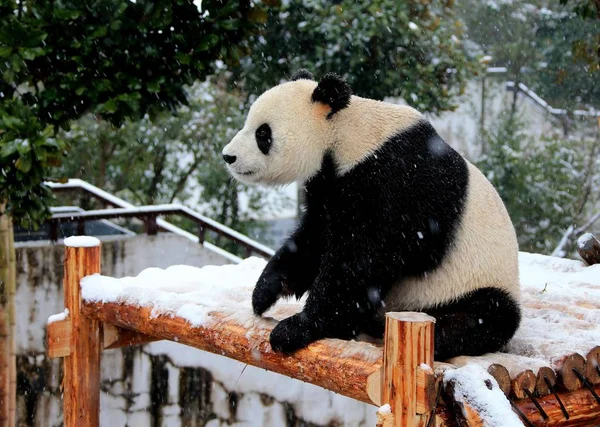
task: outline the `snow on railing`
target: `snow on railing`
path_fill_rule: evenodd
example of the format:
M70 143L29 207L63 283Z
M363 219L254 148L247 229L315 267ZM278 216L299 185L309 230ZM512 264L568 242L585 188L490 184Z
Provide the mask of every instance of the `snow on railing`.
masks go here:
M127 209L129 213L147 214L158 211L166 207L193 219L197 222L205 225L220 235L235 241L266 257L274 256L274 250L253 240L242 234L222 224L192 210L184 206L176 204L138 207L124 200L81 179L69 179L66 183L46 182L44 183L54 191L76 190L80 189L90 194L105 203L117 207L114 209L110 209L83 212L76 215L70 215L66 213L57 213L53 218L69 220L65 217L79 217L83 219L101 215L103 213L110 215L121 210ZM158 217L155 222L161 229L177 234L197 243L202 243L205 248L222 256L235 263L242 262L240 258L206 241L201 241L200 237L184 230Z
M519 83L518 90L522 92L528 96L532 101L540 107L548 112L553 115L566 115L568 110L555 108L551 106L544 100L527 86L523 83ZM588 110L575 110L572 112L575 116L596 117L600 118L600 112L593 109ZM507 89L511 90L515 90L515 83L512 81L507 81L506 84Z

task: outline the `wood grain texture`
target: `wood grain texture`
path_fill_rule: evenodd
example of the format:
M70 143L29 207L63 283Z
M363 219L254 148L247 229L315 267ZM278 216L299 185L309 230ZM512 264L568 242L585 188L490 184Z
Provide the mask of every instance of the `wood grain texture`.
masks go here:
M596 385L600 384L600 346L596 346L591 350L588 353L586 357L586 377L591 383Z
M72 325L70 317L60 321L57 321L47 324L47 339L46 346L47 356L52 359L53 358L65 357L71 354L72 334Z
M544 396L550 394L551 390L546 380L554 387L557 383L557 378L555 372L551 368L547 367L543 367L538 370L536 380L535 391L537 396Z
M326 339L318 341L292 355L285 355L273 352L268 341L268 337L275 323L266 321L254 327L251 335L247 327L216 313L211 314L212 320L205 326L192 327L184 318L152 315L152 308L128 306L121 304L83 301L82 312L85 316L127 329L131 329L150 336L173 341L237 360L248 364L317 385L346 396L368 403L373 403L367 393L367 377L382 367L382 349L368 344ZM352 347L357 351L349 351Z
M398 427L408 427L425 426L430 416L433 416L433 412L426 414L418 414L418 408L427 406L428 402L418 402L418 397L425 398L425 393L417 393L417 368L423 363L433 368L434 342L434 318L420 313L396 313L392 312L386 314L382 387L382 402L390 404L394 420L391 426Z
M64 294L65 306L69 311L72 326L71 345L71 354L64 358L64 427L99 427L100 395L100 356L102 347L100 322L96 319L89 318L81 313L80 281L85 276L100 272L100 259L101 253L100 246L80 248L76 247L66 247L64 283Z
M492 363L487 369L488 373L496 380L500 388L504 394L508 396L510 394L511 386L511 379L508 370L503 365Z
M600 405L595 400L589 390L584 388L575 391L560 393L559 395L570 416L568 421L566 420L555 397L551 394L536 399L550 418L548 420L544 420L532 402L528 399L516 401L517 406L534 426L555 427L572 427L595 426L600 425ZM600 387L595 387L596 392L600 394Z
M519 399L525 399L528 395L524 392L526 390L533 393L535 389L537 376L531 370L526 370L518 375L513 379L511 381L511 393L514 398Z
M117 327L109 324L102 324L102 335L103 339L102 346L103 349L114 349L127 346L140 345L160 340L160 338L154 337L140 333L139 332Z
M586 369L586 362L582 355L574 353L560 359L556 364L559 382L566 390L573 391L583 387L583 384L573 370L578 370L581 374L585 375Z

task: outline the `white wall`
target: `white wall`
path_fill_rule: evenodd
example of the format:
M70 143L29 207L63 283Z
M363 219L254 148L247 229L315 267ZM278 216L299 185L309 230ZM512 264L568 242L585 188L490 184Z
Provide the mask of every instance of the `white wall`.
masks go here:
M164 341L146 345L102 352L101 425L113 427L180 426L261 426L270 427L293 426L375 426L375 408L298 381L276 374L244 365L238 362L173 343ZM19 244L17 249L17 347L19 368L18 409L19 425L41 427L60 426L62 421L60 393L61 365L59 360L48 360L45 355L45 326L48 316L63 311L62 278L63 246L44 243ZM102 254L103 260L102 273L116 277L137 274L146 267L165 267L175 264L201 265L226 263L225 259L182 237L171 234L160 234L156 236L139 236L103 240Z

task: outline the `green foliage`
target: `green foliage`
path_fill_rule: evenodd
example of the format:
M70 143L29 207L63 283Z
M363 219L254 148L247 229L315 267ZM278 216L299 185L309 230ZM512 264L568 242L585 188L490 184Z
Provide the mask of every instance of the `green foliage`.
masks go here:
M243 82L245 89L251 93L259 93L287 78L297 69L307 68L318 77L328 72L335 72L346 77L356 94L377 99L388 97L402 97L418 109L429 112L437 112L453 109L456 96L462 94L467 80L475 70L461 46L462 24L454 17L452 1L432 2L416 0L400 2L393 0L377 0L366 2L346 1L311 0L302 2L294 1L285 2L279 12L270 15L262 35L251 37L252 55L243 61L236 71L236 81Z
M259 5L240 0L203 0L204 12L200 12L191 0L140 0L136 2L121 0L45 0L27 1L0 0L0 95L1 129L0 166L2 170L0 197L8 199L8 207L17 221L28 219L37 222L44 217L47 191L40 187L42 180L49 175L48 167L59 162L63 147L40 142L49 139L57 127L68 128L69 122L90 111L119 126L128 117L142 117L167 107L174 108L185 101L184 86L213 73L215 59L234 65L247 50L242 43L247 34L264 20L264 11ZM28 140L33 148L32 154L14 152L14 139Z
M565 108L571 109L575 108L600 107L600 19L584 19L580 16L573 13L554 13L545 13L540 21L537 35L539 44L544 57L544 62L532 80L530 84L538 94L550 102Z
M24 226L31 226L43 221L48 213L47 208L48 201L52 198L50 190L39 184L47 177L46 173L49 168L60 163L65 145L53 138L54 130L51 125L47 125L40 121L34 116L29 108L17 99L0 101L0 201L8 200L7 210Z
M556 245L565 229L577 223L579 206L584 190L582 184L585 167L581 142L561 139L557 137L545 137L537 142L523 133L524 123L511 114L502 114L492 130L485 134L488 151L476 164L498 190L508 210L516 230L521 250L533 252L550 253Z
M57 138L70 146L70 151L61 172L66 176L79 177L138 204L168 203L183 200L220 222L242 233L253 234L258 228L258 224L253 218L275 207L265 202L265 189L254 186L248 187L231 179L223 165L221 154L222 147L232 139L237 131L242 127L245 116L242 95L238 92L226 90L216 77L196 84L186 90L188 105L179 107L174 112L163 112L152 117L146 116L139 121L127 120L118 128L89 114L73 123L69 131L60 132ZM173 218L174 222L194 233L198 232L191 222ZM233 252L237 250L230 242L217 241L220 246ZM247 196L244 206L240 206L240 194ZM214 240L216 236L207 236Z
M600 69L599 65L600 19L585 19L580 15L552 0L511 1L485 2L477 0L464 0L459 3L459 14L466 24L468 37L473 51L478 54L492 55L491 65L508 67L508 79L525 83L553 105L568 109L577 108L600 107ZM583 5L587 0L571 3L574 8L576 4Z

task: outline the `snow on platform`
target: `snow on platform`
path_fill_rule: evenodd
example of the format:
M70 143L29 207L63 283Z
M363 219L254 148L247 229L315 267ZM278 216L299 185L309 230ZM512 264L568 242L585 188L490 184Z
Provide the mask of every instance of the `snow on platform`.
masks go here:
M576 352L584 356L596 345L600 345L600 265L587 267L582 262L528 253L519 253L520 273L522 286L523 318L521 326L506 350L509 353L537 359L538 364L545 362L551 366L561 357ZM252 290L266 263L263 259L252 257L237 265L194 267L179 265L165 269L151 268L144 270L136 277L127 277L119 279L97 275L87 277L82 280L82 297L89 302L111 302L150 307L154 316L164 315L182 317L193 326L209 326L212 319L211 313L216 312L249 328L259 320L252 314L251 301ZM293 300L281 300L265 315L279 320L300 311L303 303Z

